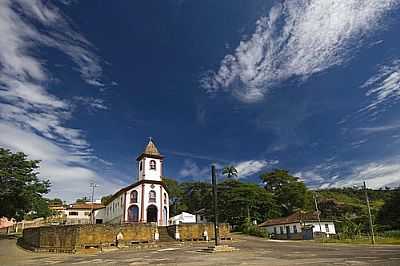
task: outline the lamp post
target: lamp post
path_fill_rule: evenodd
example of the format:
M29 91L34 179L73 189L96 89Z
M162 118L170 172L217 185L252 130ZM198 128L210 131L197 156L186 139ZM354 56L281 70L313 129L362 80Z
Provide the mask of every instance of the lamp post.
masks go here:
M94 201L93 203L94 199L94 191L95 189L98 185L96 183L92 182L91 184L90 182L90 187L92 188L91 203L91 223L94 224Z
M212 165L211 168L212 179L213 197L213 206L214 220L215 246L218 246L219 244L219 229L218 222L217 203L217 186L215 169L215 165Z

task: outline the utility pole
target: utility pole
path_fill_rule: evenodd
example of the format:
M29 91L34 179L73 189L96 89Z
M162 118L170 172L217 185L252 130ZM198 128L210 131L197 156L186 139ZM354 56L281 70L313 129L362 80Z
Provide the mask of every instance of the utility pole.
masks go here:
M215 169L215 165L212 165L211 168L212 179L213 195L213 204L214 222L214 232L215 242L215 246L218 246L219 244L219 227L218 223L217 204L217 186Z
M317 202L316 195L317 194L313 193L314 203L315 203L315 207L317 214L317 216L319 224L320 232L322 232L321 222L320 217L320 215Z
M94 203L93 205L94 201L94 191L96 187L97 187L99 186L95 183L93 182L91 183L90 184L91 189L92 187L91 203L91 223L94 224Z
M364 188L366 200L367 206L368 207L369 221L371 237L371 241L374 246L375 243L375 239L374 235L373 224L371 212L370 207L368 195L367 190L366 183L364 180Z

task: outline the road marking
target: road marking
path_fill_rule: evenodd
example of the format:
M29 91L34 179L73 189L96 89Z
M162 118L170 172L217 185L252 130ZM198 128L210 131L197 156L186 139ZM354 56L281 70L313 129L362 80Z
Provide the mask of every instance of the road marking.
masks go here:
M169 251L178 250L181 248L166 248L157 250L158 251Z

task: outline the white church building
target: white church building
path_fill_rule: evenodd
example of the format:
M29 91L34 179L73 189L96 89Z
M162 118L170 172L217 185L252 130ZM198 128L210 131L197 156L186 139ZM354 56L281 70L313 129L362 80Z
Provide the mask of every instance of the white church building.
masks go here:
M137 182L121 189L113 195L107 205L96 215L96 219L102 219L104 223L112 223L116 224L121 223L156 223L160 226L164 225L168 225L169 215L169 197L162 180L163 172L163 161L164 157L160 153L152 140L150 139L143 153L137 157L137 165L138 177Z

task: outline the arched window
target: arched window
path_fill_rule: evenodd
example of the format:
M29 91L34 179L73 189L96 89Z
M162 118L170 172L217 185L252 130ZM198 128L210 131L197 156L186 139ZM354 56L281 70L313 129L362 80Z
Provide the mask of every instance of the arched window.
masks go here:
M131 192L130 195L130 203L137 203L138 194L139 193L135 190Z
M139 170L142 171L142 161L140 161L139 166Z
M164 204L167 204L167 195L168 194L164 193Z
M155 160L151 160L150 163L150 169L152 170L156 170L156 161Z
M149 202L156 202L156 192L153 190L152 189L149 193Z

